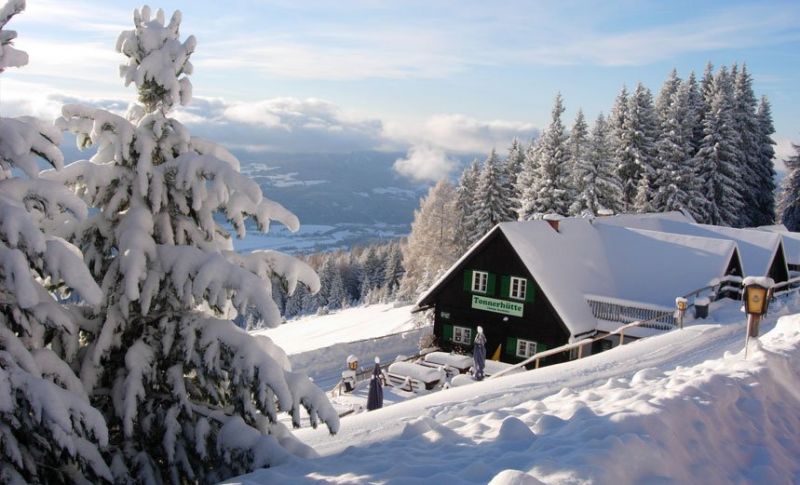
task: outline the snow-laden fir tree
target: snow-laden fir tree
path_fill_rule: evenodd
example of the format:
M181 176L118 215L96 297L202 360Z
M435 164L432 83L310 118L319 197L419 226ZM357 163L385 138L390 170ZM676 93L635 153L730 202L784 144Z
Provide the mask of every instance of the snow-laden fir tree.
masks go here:
M428 195L421 200L419 209L415 211L410 234L402 250L405 267L405 273L401 282L399 294L402 300L414 301L420 293L430 287L442 273L448 269L458 258L461 253L457 238L458 234L462 229L459 225L460 218L456 190L448 181L441 180L429 190Z
M636 88L629 98L627 114L623 128L621 140L624 145L624 150L619 171L623 184L623 202L629 211L632 206L638 212L652 212L651 199L653 192L658 188L654 186L654 178L657 167L656 149L655 144L658 132L657 119L650 90L639 82Z
M561 118L565 109L562 98L559 93L555 99L550 123L537 142L533 157L533 163L525 168L522 175L524 184L521 188L520 201L520 219L530 219L542 214L554 213L564 215L568 213L570 203L569 182L569 150L567 142L567 135Z
M108 446L103 450L116 482L212 482L284 460L290 452L304 453L304 448L278 420L278 412L288 412L297 427L304 407L313 426L322 421L335 433L339 418L324 394L305 376L292 372L286 355L267 338L250 336L227 319L236 312L252 313L270 327L282 321L271 295L271 277L283 277L290 294L300 282L317 291L320 280L309 266L292 257L267 250L242 255L232 251L230 234L214 217L218 214L227 219L240 237L244 235L246 218L252 218L265 231L272 219L296 231L298 219L279 204L264 198L258 185L240 174L238 160L217 144L190 136L188 130L169 114L174 107L190 102L192 64L188 61L195 48L195 37L179 40L180 12L166 22L163 12L144 7L134 12L134 29L121 33L116 47L129 61L119 69L126 85L135 84L140 102L132 104L126 117L82 105L65 105L58 126L76 134L79 148L96 147L93 157L71 164L49 178L68 183L95 210L85 222L74 226L73 236L103 291L103 305L90 315L81 335L86 347L76 363L83 387L108 424Z
M504 164L506 181L511 197L511 206L513 210L513 220L517 219L519 200L519 194L517 182L518 176L525 164L525 147L516 137L513 139Z
M620 207L622 188L613 160L608 123L600 113L594 125L590 136L586 155L574 168L574 177L576 185L576 192L575 199L570 208L570 213L576 215L585 214L596 215L602 210L619 211Z
M399 286L401 280L405 271L403 264L403 258L400 245L397 241L390 244L388 252L385 273L385 285L387 289L387 294L389 298L396 296Z
M613 160L617 175L623 188L619 204L621 212L633 211L633 200L635 197L635 184L631 185L631 180L628 180L630 174L627 165L627 137L626 126L629 125L628 118L629 93L624 85L615 99L610 115L607 120L610 136Z
M91 406L86 392L70 363L80 353L81 308L100 304L102 294L85 265L79 250L68 242L45 231L48 226L75 223L87 217L86 205L62 185L40 179L38 161L42 160L58 170L62 169L63 157L58 147L62 134L51 125L32 117L0 118L0 280L0 483L63 483L112 480L111 472L100 451L108 442L108 430L103 416ZM11 18L25 8L24 0L12 0L0 7L0 70L27 65L28 55L12 46L17 32L4 28ZM65 298L77 289L69 304L58 302L56 298Z
M458 185L456 189L458 225L461 229L455 238L459 248L458 252L463 254L476 240L474 238L477 233L474 227L475 220L471 215L475 209L474 202L481 170L478 160L474 159L472 163L462 172ZM404 251L404 260L406 260L406 254Z
M361 261L361 276L362 280L361 287L361 296L363 302L365 296L371 291L382 287L385 282L385 262L373 244L362 254Z
M697 178L706 199L706 209L707 219L699 221L717 225L735 226L739 224L742 207L743 188L741 182L741 155L738 149L740 143L733 114L733 88L728 69L723 66L714 78L711 89L713 94L704 117L704 136L695 159L698 172Z
M781 184L777 206L778 218L779 222L783 224L791 231L795 232L800 231L800 145L792 144L795 154L785 161L788 172Z
M345 291L341 273L332 254L328 255L325 259L319 274L320 282L320 289L316 296L317 303L320 308L324 307L328 310L333 310L342 308L347 302L347 295Z
M586 168L589 163L589 133L587 124L582 109L579 109L569 134L568 140L569 158L568 166L570 198L573 202L570 206L569 215L580 215L582 212L572 212L576 207L575 203L579 197L579 194L586 190L585 182Z
M715 90L714 87L714 69L713 64L709 61L706 65L703 75L696 90L695 109L696 123L693 132L693 143L695 150L699 150L705 136L705 122L706 116L710 111L710 107Z
M757 194L755 204L760 209L756 219L752 221L754 225L767 225L774 221L776 216L775 199L775 171L774 164L775 152L774 148L775 142L772 137L775 132L772 117L770 104L766 97L762 96L757 109L756 116L759 132L757 144L758 150L757 176L762 180L763 187Z
M474 241L481 238L499 222L510 221L516 219L513 206L513 197L510 188L505 179L504 166L493 149L490 154L484 162L478 180L473 203L474 210L468 215L471 219L470 228L474 231L469 238Z
M747 227L753 227L771 224L774 219L774 203L768 203L764 208L758 204L766 199L761 195L762 191L769 194L768 199L772 200L775 187L772 177L771 167L765 167L761 165L761 154L760 143L762 138L761 127L758 122L757 113L758 102L753 91L752 79L744 64L734 78L734 98L733 117L740 141L739 146L744 206L741 218L740 225Z
M690 105L690 83L679 81L675 87L676 74L674 70L672 74L667 80L659 98L658 107L658 115L660 126L656 148L658 160L654 177L655 190L651 200L652 210L660 211L686 210L695 215L701 216L705 198L700 197L695 185L695 168L693 164L693 149L692 145L693 127L693 111ZM672 93L666 97L665 91Z

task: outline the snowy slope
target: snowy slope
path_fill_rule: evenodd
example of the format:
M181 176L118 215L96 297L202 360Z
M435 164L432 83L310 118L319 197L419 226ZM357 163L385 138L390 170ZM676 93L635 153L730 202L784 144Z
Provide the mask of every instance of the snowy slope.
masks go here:
M391 304L377 304L347 309L323 316L310 316L290 321L276 328L254 331L253 334L268 336L287 353L293 368L309 376L324 390L332 388L339 380L348 355L355 354L361 361L362 365L368 365L376 355L386 362L392 360L399 355L412 355L416 353L420 336L424 332L431 332L430 327L417 328L412 319L409 306L395 307Z
M286 464L239 478L242 483L370 483L487 483L536 483L536 479L551 483L659 483L682 482L725 483L735 482L796 483L800 480L800 350L800 316L785 317L776 325L774 316L762 325L761 349L753 351L746 362L742 354L745 323L736 303L714 310L720 324L696 325L573 362L435 393L372 412L343 418L339 435L332 437L319 430L300 430L296 434L322 456L313 460L295 459ZM774 307L776 314L799 310L795 301L789 309Z

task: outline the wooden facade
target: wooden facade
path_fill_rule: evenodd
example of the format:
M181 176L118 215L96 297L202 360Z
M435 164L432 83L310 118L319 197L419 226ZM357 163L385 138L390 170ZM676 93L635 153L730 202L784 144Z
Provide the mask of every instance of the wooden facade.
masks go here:
M479 247L473 249L468 257L417 306L422 309L434 308L434 334L442 350L470 352L478 326L482 326L487 339L487 358L492 358L499 351L500 361L516 364L530 354L566 344L569 338L568 330L548 299L527 269L501 230L496 230L494 234L481 242ZM485 291L474 291L473 286L476 272L486 273ZM567 360L568 355L546 358L547 364ZM524 295L519 295L521 279L526 282ZM516 279L516 284L512 289L512 278Z

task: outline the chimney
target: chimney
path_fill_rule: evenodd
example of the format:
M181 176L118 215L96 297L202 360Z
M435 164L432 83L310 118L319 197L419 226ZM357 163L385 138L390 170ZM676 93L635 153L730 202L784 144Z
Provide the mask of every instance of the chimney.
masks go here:
M553 229L557 232L559 232L559 225L560 221L563 217L558 214L554 214L550 213L552 214L547 214L543 217Z

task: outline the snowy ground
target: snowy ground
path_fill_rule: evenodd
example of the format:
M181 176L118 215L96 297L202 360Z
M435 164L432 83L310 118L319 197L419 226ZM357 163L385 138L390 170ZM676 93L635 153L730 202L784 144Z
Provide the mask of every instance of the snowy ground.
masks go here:
M302 429L295 434L315 449L321 457L312 460L294 459L286 464L235 479L228 483L434 483L539 483L800 483L800 346L800 315L784 317L776 325L774 316L762 324L762 337L745 362L743 357L744 319L734 302L714 309L715 323L695 325L577 361L448 390L401 402L377 411L342 418L340 433L331 437L322 430ZM795 301L787 308L774 307L776 315L799 311Z
M412 355L417 351L420 334L431 331L430 327L419 328L414 324L410 305L397 307L391 304L378 304L344 310L324 316L314 316L293 320L276 328L252 332L268 336L288 354L294 370L306 373L323 389L328 390L337 383L345 366L346 357L352 353L360 358L362 365L371 366L375 355L387 362L399 355Z

